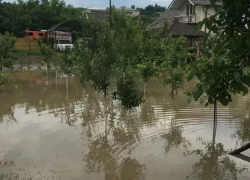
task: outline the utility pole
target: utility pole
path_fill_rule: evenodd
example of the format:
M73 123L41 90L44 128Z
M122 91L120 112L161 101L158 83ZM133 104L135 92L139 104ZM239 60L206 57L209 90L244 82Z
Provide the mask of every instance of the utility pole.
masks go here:
M110 25L112 28L112 4L111 0L109 0L109 4L110 12Z

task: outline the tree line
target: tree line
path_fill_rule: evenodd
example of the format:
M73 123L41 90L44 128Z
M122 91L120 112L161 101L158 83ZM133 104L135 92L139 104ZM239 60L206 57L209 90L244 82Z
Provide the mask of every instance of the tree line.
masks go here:
M23 37L24 30L36 30L47 29L59 23L69 20L78 19L82 17L83 8L78 8L71 6L73 5L67 4L62 0L30 0L26 1L22 0L17 0L17 2L3 2L3 0L0 0L0 33L5 33L6 31L13 34L18 37ZM140 11L142 20L148 24L150 23L159 16L161 12L163 12L167 8L156 5L155 6L151 5L147 6L145 9L141 8L136 8Z
M166 7L162 6L160 6L157 4L153 5L148 5L147 7L143 8L137 8L135 9L140 11L140 16L142 20L145 24L150 24L165 11L166 11ZM132 4L131 8L135 8L134 4L133 6Z
M32 30L36 30L47 29L57 24L68 20L75 19L81 16L82 10L81 8L74 8L72 5L68 4L61 0L31 0L25 1L21 0L17 0L17 2L9 3L11 2L3 2L0 0L0 33L5 33L6 31L13 34L17 36L23 37L23 32L28 29Z

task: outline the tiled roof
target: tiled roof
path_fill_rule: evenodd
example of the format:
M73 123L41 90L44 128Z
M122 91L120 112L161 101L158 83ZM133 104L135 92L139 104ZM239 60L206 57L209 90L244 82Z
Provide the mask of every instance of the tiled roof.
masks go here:
M184 23L174 22L169 29L168 33L174 35L172 36L177 36L194 37L201 37L206 35L206 33L202 31L198 31L196 34L195 27L196 29L196 24L190 24Z
M174 20L176 18L174 17L179 15L179 11L177 10L167 10L161 14L151 25L152 29L157 29L155 28L163 27L166 21L168 21L170 27L170 25Z

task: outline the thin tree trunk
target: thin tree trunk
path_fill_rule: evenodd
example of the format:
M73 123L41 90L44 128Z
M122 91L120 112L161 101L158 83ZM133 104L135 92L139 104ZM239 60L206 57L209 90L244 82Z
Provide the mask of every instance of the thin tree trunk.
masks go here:
M214 124L217 123L217 100L215 100L214 105Z
M213 128L213 144L215 144L215 141L217 129L217 122L215 122Z
M248 150L250 147L250 143L249 143L245 145L240 148L237 149L229 153L231 155L235 155L239 154L244 151Z
M67 97L67 99L69 94L68 91L68 75L66 75L66 87Z
M247 162L250 162L250 157L246 156L242 154L238 154L236 155L232 155L237 158L238 158Z
M85 92L85 88L83 88L83 97L82 95L83 99L83 103L84 102Z
M108 119L107 106L107 100L105 95L105 102L104 107L105 105L104 110L105 108L104 112L105 110L105 135L107 141L108 129Z
M48 78L48 66L46 62L46 70L47 80Z
M58 75L57 68L55 72L56 74L56 89L58 86Z

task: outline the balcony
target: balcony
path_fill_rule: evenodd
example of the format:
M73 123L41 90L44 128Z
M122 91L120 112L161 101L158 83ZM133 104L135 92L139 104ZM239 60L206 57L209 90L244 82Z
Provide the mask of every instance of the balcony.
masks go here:
M179 15L175 17L178 18L179 22L182 23L197 23L196 20L197 22L196 18L196 14L191 14L193 15Z

